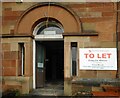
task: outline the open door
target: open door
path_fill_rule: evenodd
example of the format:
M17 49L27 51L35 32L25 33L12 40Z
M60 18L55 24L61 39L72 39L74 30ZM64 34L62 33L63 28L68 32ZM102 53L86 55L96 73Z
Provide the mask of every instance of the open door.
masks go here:
M36 41L36 88L44 87L46 85L50 83L50 84L63 83L64 79L64 41Z
M37 88L42 87L44 87L45 79L45 66L43 65L45 65L44 61L45 57L45 48L42 46L44 45L42 45L38 42L36 42L36 86Z

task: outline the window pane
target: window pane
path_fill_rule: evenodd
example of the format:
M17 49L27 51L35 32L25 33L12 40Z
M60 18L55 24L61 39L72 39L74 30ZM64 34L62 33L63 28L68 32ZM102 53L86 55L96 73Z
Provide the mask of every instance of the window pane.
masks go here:
M19 43L19 59L18 72L19 77L20 76L24 75L24 43Z
M58 23L54 21L49 21L46 25L46 22L44 21L40 24L39 29L37 33L39 35L40 34L44 34L44 31L55 31L57 35L58 34L62 34L63 32L63 30L61 24Z
M77 67L77 42L72 42L71 45L72 58L72 76L75 76L76 75Z

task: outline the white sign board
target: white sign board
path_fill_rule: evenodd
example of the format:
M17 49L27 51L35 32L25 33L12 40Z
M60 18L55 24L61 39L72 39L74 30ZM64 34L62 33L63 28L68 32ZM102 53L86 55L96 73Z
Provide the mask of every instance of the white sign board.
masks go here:
M56 33L56 31L44 31L44 34L47 35L55 35Z
M117 70L117 52L116 48L80 48L79 51L79 64L80 66L79 65L80 70Z
M43 68L43 63L38 63L37 67L39 68Z

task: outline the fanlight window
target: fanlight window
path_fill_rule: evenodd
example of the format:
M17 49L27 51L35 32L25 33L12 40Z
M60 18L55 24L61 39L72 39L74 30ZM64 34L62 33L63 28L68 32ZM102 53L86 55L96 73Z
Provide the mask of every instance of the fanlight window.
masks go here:
M38 27L37 34L38 35L45 35L43 34L48 35L51 34L49 35L58 34L62 34L64 32L63 29L62 25L59 23L53 20L49 21L48 22L46 21L41 22Z

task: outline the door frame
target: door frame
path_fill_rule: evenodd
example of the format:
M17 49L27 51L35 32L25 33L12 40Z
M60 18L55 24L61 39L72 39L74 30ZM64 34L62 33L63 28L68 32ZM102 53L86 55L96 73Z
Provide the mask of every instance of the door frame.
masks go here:
M42 37L39 35L35 35L35 39L33 39L33 89L36 89L36 41L59 41L57 40L62 41L64 41L64 39L61 33L58 37L58 35L55 36L55 35L51 37L50 35L50 37L46 36Z

